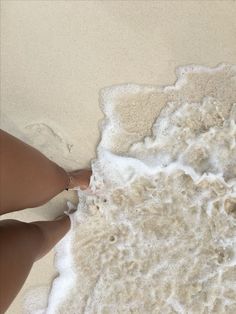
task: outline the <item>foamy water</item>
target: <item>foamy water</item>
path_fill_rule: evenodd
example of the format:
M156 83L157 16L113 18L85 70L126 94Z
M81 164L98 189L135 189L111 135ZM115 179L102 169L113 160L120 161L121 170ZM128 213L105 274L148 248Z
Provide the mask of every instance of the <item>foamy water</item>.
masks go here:
M144 86L128 84L102 89L100 101L105 117L101 127L102 138L97 150L98 156L92 163L93 175L91 182L92 194L79 191L80 201L77 212L71 216L73 223L72 230L60 244L58 250L57 266L61 274L54 283L46 313L99 313L103 314L118 313L236 313L236 113L236 68L229 65L221 65L213 69L196 66L181 68L177 70L178 79L175 85L166 87Z

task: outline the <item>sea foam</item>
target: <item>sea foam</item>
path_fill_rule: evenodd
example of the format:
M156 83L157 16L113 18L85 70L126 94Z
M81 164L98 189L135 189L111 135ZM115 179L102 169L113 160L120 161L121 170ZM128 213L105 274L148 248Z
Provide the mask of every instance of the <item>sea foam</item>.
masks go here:
M91 192L78 191L80 199L77 210L71 217L73 222L71 231L58 247L57 258L57 265L60 275L53 284L48 307L44 312L57 314L74 313L104 314L117 313L230 313L236 313L236 125L236 66L222 64L214 68L191 65L177 69L177 80L175 85L162 87L127 84L103 89L100 94L100 101L105 117L101 125L101 140L97 150L97 158L92 163L93 173L90 184Z

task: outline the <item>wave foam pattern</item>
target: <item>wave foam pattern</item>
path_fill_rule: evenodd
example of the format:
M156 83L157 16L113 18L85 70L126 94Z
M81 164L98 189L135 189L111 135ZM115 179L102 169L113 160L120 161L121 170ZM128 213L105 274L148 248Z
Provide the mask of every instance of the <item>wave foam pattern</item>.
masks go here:
M59 299L54 292L49 300L48 313L163 313L236 313L236 112L236 67L222 64L212 69L192 65L177 70L178 79L174 86L161 87L126 84L103 89L101 93L101 103L105 116L102 126L102 138L97 150L98 158L92 162L93 176L91 182L92 194L79 191L80 201L77 212L73 216L73 225L70 244L70 262L64 264L63 269L70 267L73 271L73 279L67 288L63 285L65 278L61 269L62 285L59 278L53 289L62 290ZM63 253L63 246L59 251L58 259Z

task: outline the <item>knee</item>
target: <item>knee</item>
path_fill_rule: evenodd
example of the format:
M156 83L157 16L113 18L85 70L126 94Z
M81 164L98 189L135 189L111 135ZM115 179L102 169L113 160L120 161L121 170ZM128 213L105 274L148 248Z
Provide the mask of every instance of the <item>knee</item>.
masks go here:
M6 232L16 228L18 229L24 227L26 227L27 223L13 219L5 219L0 221L0 233Z
M8 219L0 221L0 245L4 246L9 242L14 245L14 250L16 251L21 248L23 251L23 246L27 254L31 259L33 261L37 260L39 255L43 248L45 240L44 235L41 229L37 224L24 222L12 219Z

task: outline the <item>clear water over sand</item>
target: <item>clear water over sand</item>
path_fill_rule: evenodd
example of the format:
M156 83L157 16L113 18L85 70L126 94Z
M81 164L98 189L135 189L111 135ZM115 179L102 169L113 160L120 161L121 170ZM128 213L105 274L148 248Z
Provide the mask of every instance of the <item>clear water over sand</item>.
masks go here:
M92 194L79 192L81 200L76 213L72 215L73 227L71 231L60 245L57 262L61 275L54 284L46 313L232 313L236 312L236 127L236 69L232 66L223 64L211 69L198 66L180 67L177 72L178 80L174 86L161 87L126 84L103 89L99 98L106 118L101 125L102 138L97 150L97 159L93 161L93 176L91 182Z

